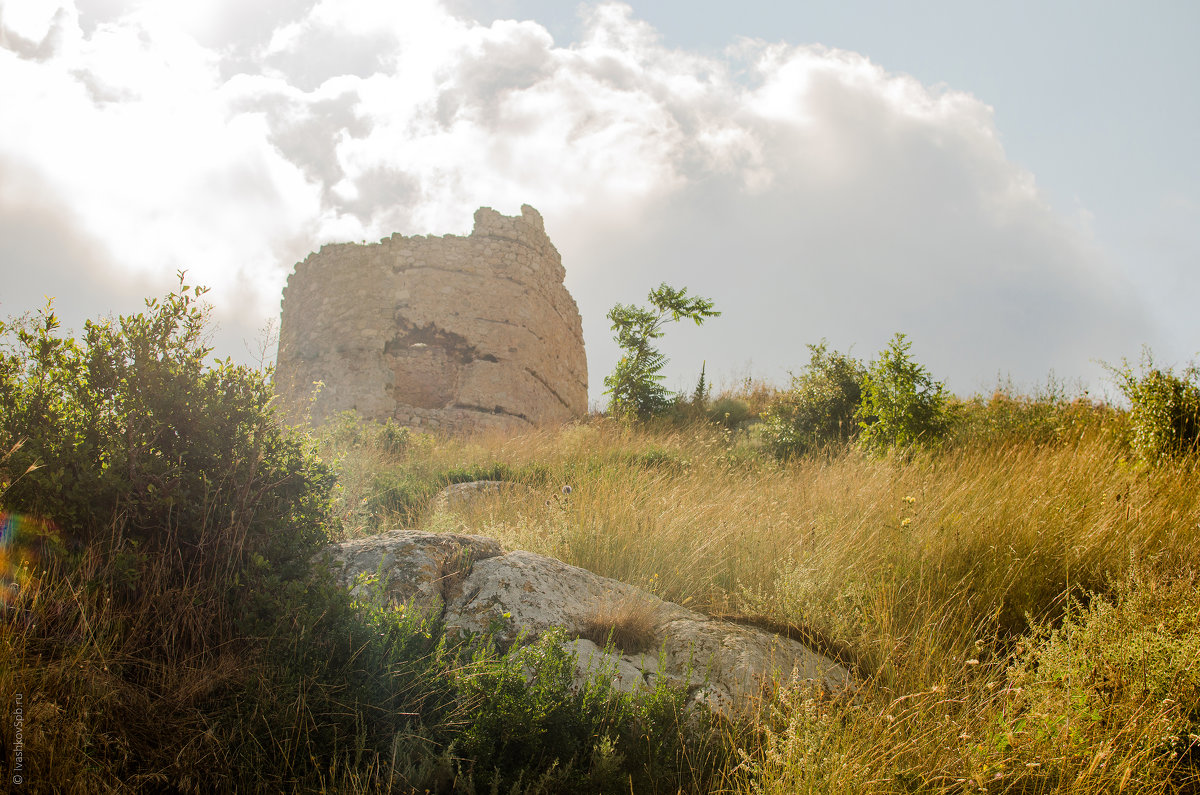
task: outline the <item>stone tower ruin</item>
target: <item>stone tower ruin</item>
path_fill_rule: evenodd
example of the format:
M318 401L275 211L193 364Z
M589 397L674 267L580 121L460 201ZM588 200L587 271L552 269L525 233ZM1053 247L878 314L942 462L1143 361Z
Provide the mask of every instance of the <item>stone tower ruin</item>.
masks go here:
M526 204L518 217L506 217L487 207L477 210L470 236L392 236L372 245L328 244L296 265L284 291L275 385L290 416L319 422L341 411L354 410L367 419L393 419L410 427L459 433L496 428L508 430L566 421L587 413L587 374L581 320L576 304L565 287L560 255L545 233L542 216Z

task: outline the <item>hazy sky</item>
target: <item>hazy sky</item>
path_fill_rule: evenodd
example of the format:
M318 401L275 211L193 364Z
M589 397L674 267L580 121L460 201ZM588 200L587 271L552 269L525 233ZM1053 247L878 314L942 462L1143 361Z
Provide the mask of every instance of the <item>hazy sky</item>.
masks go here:
M703 360L720 382L750 374L780 381L807 361L805 344L820 340L870 359L896 330L910 335L916 357L960 394L988 389L1003 374L1030 388L1053 372L1103 388L1098 360L1114 362L1148 344L1161 362L1180 365L1200 353L1200 90L1200 4L1189 2L738 2L568 3L545 0L265 1L0 0L0 317L33 309L51 294L67 326L79 329L84 318L131 311L171 286L177 268L213 288L217 353L256 361L261 327L278 318L281 288L294 263L323 243L407 234L467 233L479 205L515 215L523 202L541 210L583 317L593 400L618 356L604 315L614 302L638 302L662 280L713 298L723 317L667 334L668 386L690 388Z

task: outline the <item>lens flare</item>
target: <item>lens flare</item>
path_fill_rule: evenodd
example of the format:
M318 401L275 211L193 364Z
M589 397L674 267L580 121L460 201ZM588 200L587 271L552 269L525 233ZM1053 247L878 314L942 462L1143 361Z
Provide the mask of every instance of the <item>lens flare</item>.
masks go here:
M14 603L22 589L27 588L46 548L58 540L49 522L11 512L0 512L0 607Z

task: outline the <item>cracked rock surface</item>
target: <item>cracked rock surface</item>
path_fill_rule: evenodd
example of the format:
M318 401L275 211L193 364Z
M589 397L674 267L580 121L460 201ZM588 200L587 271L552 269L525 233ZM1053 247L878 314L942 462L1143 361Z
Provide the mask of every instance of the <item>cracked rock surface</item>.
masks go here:
M852 678L844 667L799 642L774 633L712 618L661 599L632 586L526 550L504 551L497 541L482 536L400 530L335 545L322 554L341 582L351 588L363 588L360 575L378 574L383 594L395 604L410 603L442 617L448 632L479 633L493 630L500 642L521 642L553 628L564 628L577 659L577 682L594 675L609 676L622 691L652 685L659 677L689 687L695 699L728 714L757 695L772 680L813 680L832 693L854 688ZM598 619L630 608L647 617L652 635L641 652L606 650L585 637Z

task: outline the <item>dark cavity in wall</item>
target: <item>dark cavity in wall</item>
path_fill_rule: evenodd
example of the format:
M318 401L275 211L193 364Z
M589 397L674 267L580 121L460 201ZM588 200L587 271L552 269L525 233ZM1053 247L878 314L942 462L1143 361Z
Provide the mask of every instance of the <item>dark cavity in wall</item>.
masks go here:
M431 323L421 328L400 319L398 334L384 345L384 361L391 373L391 382L387 389L398 403L424 409L445 409L452 403L457 393L461 373L464 367L478 360L497 362L496 356L480 353L460 335L444 330Z
M477 360L495 362L499 360L492 354L482 354L462 336L442 329L433 323L418 327L401 318L397 321L398 333L393 339L385 343L384 355L399 355L406 351L423 346L441 348L445 353L446 357L461 364L468 364Z

